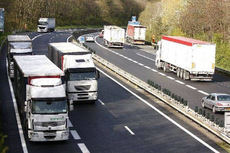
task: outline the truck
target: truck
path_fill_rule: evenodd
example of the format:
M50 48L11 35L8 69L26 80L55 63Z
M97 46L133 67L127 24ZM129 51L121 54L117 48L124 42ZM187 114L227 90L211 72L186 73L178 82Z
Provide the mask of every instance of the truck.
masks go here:
M66 89L68 100L72 102L86 102L95 103L98 97L98 86L99 72L96 68L92 58L91 52L85 48L82 47L82 46L71 43L62 42L60 43L49 43L48 48L48 56L51 61L60 68L64 71L66 78L66 85L67 85Z
M162 40L158 42L158 49L156 53L156 55L155 64L158 69L162 68L165 72L170 71L176 73L178 77L179 77L185 80L200 81L211 81L213 77L215 70L215 63L216 45L209 42L202 41L193 39L191 38L187 38L179 36L162 36Z
M117 26L109 25L108 26L104 26L104 35L103 40L104 38L104 44L108 47L110 47L123 48L125 39L125 30Z
M8 73L11 79L15 78L14 77L14 67L13 56L18 55L32 55L32 41L29 37L28 35L8 35L7 38L7 50L8 68Z
M131 44L138 45L144 45L145 43L146 31L146 27L140 24L140 22L136 21L136 17L134 15L132 18L132 21L129 21L128 24L126 32L126 38L127 42L130 42Z
M65 89L64 78L64 73L55 65L44 55L28 55L26 56L14 56L15 67L14 68L15 78L13 84L15 96L17 102L18 108L25 132L25 134L29 141L61 141L69 139L69 129L67 124L68 116L68 106Z
M55 31L55 18L39 18L38 22L37 31L38 32L51 32Z

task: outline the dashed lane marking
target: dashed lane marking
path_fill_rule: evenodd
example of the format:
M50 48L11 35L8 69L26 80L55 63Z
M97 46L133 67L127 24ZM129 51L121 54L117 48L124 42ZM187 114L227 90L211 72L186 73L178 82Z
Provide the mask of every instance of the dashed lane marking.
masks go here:
M70 130L70 131L72 135L75 140L80 140L81 139L79 135L76 130Z
M185 85L188 87L194 90L198 89L190 85Z
M83 153L90 153L85 144L83 143L78 143L78 145L80 149L82 152Z
M166 76L164 73L158 72L160 75L165 76Z
M71 128L72 126L73 128L73 126L69 118L68 118L67 122L67 126Z
M175 78L168 76L166 77L172 80L175 80Z
M174 81L176 82L183 85L186 84L184 82L177 80Z
M143 55L139 53L135 53L138 55L142 57L155 62L155 60L153 60L153 59Z
M201 90L198 90L198 92L203 94L206 95L210 95L208 93Z
M99 98L98 101L102 104L100 105L105 105L104 101L103 103Z
M132 135L136 135L135 134L128 126L124 126L127 131Z

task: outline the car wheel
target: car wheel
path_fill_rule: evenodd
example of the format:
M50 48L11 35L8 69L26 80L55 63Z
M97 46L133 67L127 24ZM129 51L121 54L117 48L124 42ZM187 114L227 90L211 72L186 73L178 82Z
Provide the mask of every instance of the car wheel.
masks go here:
M203 100L201 104L203 108L205 108L205 104Z
M212 108L212 112L215 113L216 113L216 109L214 105Z

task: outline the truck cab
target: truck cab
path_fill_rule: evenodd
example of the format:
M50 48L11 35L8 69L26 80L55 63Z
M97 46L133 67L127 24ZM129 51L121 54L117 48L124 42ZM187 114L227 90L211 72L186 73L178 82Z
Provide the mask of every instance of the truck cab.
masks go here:
M55 29L55 18L39 18L38 22L37 31L38 32L53 32Z

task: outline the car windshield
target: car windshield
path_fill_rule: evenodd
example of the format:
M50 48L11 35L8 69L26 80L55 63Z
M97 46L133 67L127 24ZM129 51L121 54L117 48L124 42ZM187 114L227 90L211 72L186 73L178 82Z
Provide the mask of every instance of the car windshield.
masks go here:
M70 73L69 78L70 81L81 80L89 80L96 79L96 71L90 71L88 72L74 72Z
M217 95L217 100L220 101L230 101L230 95L219 95L218 97Z
M49 100L33 100L32 103L32 113L35 114L49 114L62 113L66 113L67 111L67 101L65 100L51 100L53 101Z
M31 42L11 42L10 44L11 48L16 49L31 49L32 47L32 46Z

